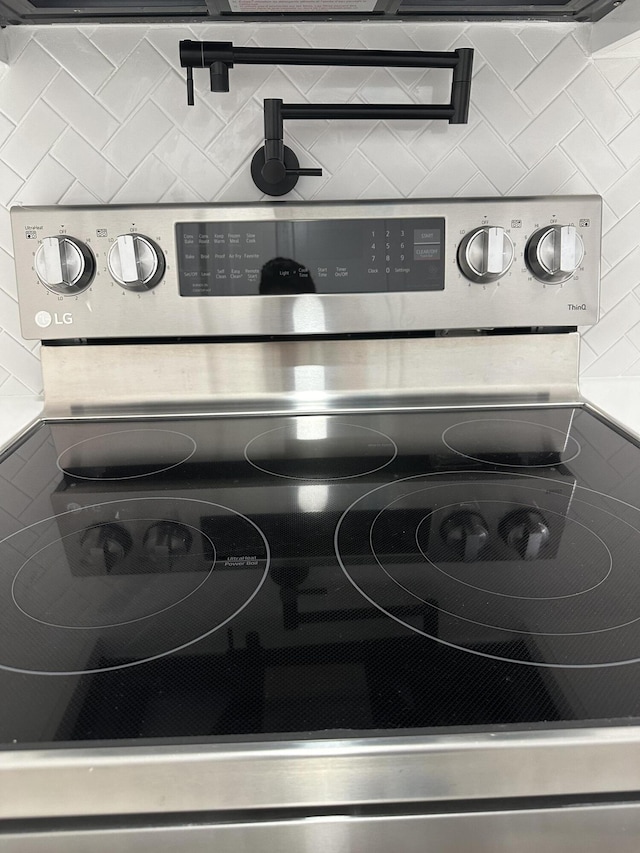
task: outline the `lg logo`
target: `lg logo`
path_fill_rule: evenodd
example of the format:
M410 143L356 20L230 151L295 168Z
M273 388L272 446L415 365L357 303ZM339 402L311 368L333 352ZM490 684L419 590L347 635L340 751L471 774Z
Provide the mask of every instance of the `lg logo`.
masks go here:
M35 321L38 326L42 328L48 328L51 324L58 325L69 325L73 323L73 318L71 312L66 312L61 314L55 313L52 315L46 311L38 311L35 316Z

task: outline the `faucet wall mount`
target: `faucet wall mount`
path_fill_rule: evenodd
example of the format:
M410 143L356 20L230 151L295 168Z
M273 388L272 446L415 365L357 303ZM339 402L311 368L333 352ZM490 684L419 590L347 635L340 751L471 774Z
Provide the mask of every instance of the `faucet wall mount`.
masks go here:
M283 119L393 119L446 120L452 124L467 123L468 117L474 49L462 48L449 52L397 51L365 51L245 47L235 48L231 42L199 42L186 40L180 42L180 62L187 71L187 98L189 106L194 104L193 68L209 68L211 92L229 92L229 70L239 63L257 64L442 68L452 70L451 96L448 104L419 105L305 104L284 104L281 99L264 99L264 143L252 158L251 171L254 183L265 193L276 197L292 191L300 176L322 176L322 170L300 168L296 155L284 142Z

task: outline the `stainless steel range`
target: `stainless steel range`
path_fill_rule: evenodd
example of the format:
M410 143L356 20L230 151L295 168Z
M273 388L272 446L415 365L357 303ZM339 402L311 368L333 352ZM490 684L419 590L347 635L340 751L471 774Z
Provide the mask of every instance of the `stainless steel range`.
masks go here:
M112 851L421 850L636 850L640 827L640 581L640 447L580 398L577 382L578 326L597 321L601 206L599 197L548 198L198 207L14 208L12 218L24 336L44 340L45 416L6 451L0 463L0 845L6 851Z

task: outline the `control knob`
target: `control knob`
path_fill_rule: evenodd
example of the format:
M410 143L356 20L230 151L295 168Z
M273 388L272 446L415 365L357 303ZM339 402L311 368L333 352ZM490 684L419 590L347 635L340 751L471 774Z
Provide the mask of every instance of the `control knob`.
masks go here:
M440 528L440 535L447 544L461 552L464 562L471 562L478 558L480 552L489 539L489 533L485 519L477 512L466 509L461 509L454 512L444 520Z
M514 247L510 237L502 227L484 226L475 229L465 235L458 249L458 264L465 277L476 283L489 283L497 280L506 274L514 260Z
M82 550L86 556L88 563L95 568L110 573L116 564L124 559L131 550L133 542L131 536L125 528L115 523L93 525L83 532L80 543Z
M112 244L108 254L108 268L112 277L119 285L127 290L136 291L147 291L156 286L161 280L165 271L165 261L163 251L149 238L139 234L124 234L117 237Z
M543 547L549 540L551 533L546 521L539 511L532 509L521 509L507 514L502 520L499 526L499 532L506 544L515 549L524 560L533 560L539 557Z
M160 565L166 570L171 570L174 558L186 556L190 550L192 542L192 535L188 528L182 524L172 521L160 521L151 525L144 534L143 545L146 552L154 562Z
M528 242L525 254L526 263L535 277L543 282L551 284L559 284L569 279L576 271L582 262L584 255L584 244L574 226L566 225L562 226L549 226L536 231Z
M35 254L34 267L39 280L50 290L61 295L75 295L83 291L90 285L95 273L95 260L89 248L83 243L75 238L65 235L56 236L43 238Z

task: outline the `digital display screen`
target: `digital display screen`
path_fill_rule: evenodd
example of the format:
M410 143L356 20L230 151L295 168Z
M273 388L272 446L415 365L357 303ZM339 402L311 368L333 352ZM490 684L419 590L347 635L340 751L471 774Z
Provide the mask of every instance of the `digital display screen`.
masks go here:
M406 218L402 219L323 220L268 222L189 222L176 224L176 241L178 256L179 292L184 297L203 296L286 295L304 293L354 293L416 291L436 291L444 289L444 260L445 218Z

